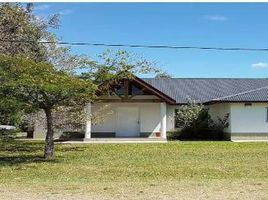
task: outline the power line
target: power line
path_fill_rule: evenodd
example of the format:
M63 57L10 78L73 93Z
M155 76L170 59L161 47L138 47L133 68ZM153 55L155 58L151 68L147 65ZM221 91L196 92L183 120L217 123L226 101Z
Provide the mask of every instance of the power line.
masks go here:
M188 49L207 50L227 51L268 51L268 48L250 48L232 47L212 47L192 46L182 46L162 45L152 45L132 44L116 44L98 43L78 42L68 42L64 41L58 42L42 41L36 42L37 41L8 40L0 40L0 42L17 43L31 43L50 44L68 45L73 46L95 46L114 47L120 47L137 48L141 48L160 49Z

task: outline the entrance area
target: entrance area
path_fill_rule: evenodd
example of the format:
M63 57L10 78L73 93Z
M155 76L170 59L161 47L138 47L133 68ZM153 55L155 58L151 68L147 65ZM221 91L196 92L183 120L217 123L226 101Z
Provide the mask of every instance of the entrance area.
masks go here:
M104 110L102 117L100 112L100 119L99 123L92 124L92 129L90 129L90 122L87 123L88 131L85 138L87 139L96 138L127 138L125 139L134 138L147 138L145 139L154 138L161 138L166 139L166 103L154 102L140 102L136 103L132 102L113 102L109 104L108 111ZM107 104L101 102L92 106L92 113L96 113Z
M139 111L138 107L119 107L117 108L116 127L116 137L139 137L140 132L140 128L139 123L140 125L139 118Z

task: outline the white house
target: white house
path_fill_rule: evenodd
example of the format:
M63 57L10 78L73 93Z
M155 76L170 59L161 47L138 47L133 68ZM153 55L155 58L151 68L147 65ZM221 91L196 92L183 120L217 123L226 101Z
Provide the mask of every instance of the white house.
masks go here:
M176 109L180 106L187 103L189 98L204 104L208 106L212 118L222 117L229 112L229 126L225 131L227 136L232 140L268 140L268 79L242 79L220 78L150 78L142 79L137 77L130 80L124 80L118 85L111 87L112 92L110 95L100 96L100 102L86 105L88 117L89 116L104 105L109 104L112 111L102 122L93 125L89 118L86 124L85 139L89 140L96 137L103 137L107 138L116 137L134 137L166 139L168 131L172 131L176 130L174 117Z

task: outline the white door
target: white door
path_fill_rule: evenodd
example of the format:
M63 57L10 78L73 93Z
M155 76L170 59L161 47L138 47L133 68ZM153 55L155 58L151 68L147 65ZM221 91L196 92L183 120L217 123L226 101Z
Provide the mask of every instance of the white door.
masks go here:
M116 137L138 137L139 135L139 115L138 108L136 107L118 107L117 110L117 126Z

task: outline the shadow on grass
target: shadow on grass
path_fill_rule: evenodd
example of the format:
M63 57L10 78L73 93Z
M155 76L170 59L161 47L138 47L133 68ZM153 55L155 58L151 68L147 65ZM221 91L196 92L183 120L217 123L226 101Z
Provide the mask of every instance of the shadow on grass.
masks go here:
M17 165L25 163L30 163L51 162L55 162L55 160L46 160L41 156L42 154L43 147L44 143L42 142L21 141L17 140L11 140L9 141L2 141L0 144L0 166L10 166Z
M0 152L5 152L9 153L22 152L24 153L29 152L34 153L40 151L41 145L40 143L21 142L19 141L8 141L6 142L1 142L0 148Z
M0 166L11 166L30 163L57 163L58 161L57 159L45 160L43 157L34 155L19 155L17 156L0 156Z
M43 155L44 143L43 141L26 141L13 140L9 141L0 141L0 166L10 166L17 165L25 163L43 163L47 162L54 163L60 162L60 160L61 156L57 155L56 155L55 159L48 160L44 159L42 155ZM55 145L55 149L56 151L67 152L80 152L85 150L85 147L71 146L59 145Z
M76 152L81 152L86 150L86 147L79 147L75 146L77 147L64 147L59 149L59 151L64 152L73 152L71 151Z

